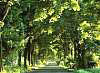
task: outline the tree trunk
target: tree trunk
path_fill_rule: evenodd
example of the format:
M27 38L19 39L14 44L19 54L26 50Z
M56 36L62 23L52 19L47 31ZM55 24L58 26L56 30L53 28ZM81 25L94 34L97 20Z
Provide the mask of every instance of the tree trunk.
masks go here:
M21 52L22 54L21 50L19 51L18 52L18 65L21 66Z
M24 67L28 66L26 65L27 53L27 48L25 48L24 53Z
M2 53L0 51L0 73L2 70L2 54L1 56Z
M33 59L34 59L33 63L34 61L33 65L35 66L36 63L35 62L36 60L35 53L32 55L34 55Z
M77 44L74 40L74 58L76 61L77 57Z
M74 58L77 63L78 63L78 67L82 67L82 48L80 48L79 40L77 38L74 42Z
M30 41L31 37L29 37L29 38L24 51L24 66L26 67L27 66L26 63L27 55L28 57L29 62L30 60L29 61L30 57L30 50L31 46L30 48L31 44Z
M2 39L0 34L0 73L2 70Z
M30 59L31 55L30 49L29 47L28 54L28 58L29 64L30 66L30 63L31 59L30 61L31 57ZM30 46L31 46L31 45L30 44Z
M31 63L33 67L33 49L31 52Z
M80 46L80 44L78 44L77 47L78 52L78 56L77 60L80 68L81 66L82 68L82 52Z
M83 56L82 51L83 53L82 49L83 49L82 43L81 45L78 40L77 45L78 56L77 60L79 65L78 67L83 68L83 62L84 62L82 58ZM82 46L82 47L81 48L81 46Z
M85 60L85 51L86 53L85 46L85 39L84 41L81 45L80 48L82 48L82 65L84 69L86 67Z

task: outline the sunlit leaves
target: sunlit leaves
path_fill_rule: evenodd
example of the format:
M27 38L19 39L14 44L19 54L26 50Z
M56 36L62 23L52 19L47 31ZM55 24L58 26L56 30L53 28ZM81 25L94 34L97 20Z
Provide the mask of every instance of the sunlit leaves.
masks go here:
M87 32L82 32L82 38L86 38L85 39L90 36L89 35Z
M96 25L95 29L100 32L100 21L98 21Z
M60 16L61 15L63 11L69 7L68 4L68 2L64 2L66 3L61 4L58 9L59 11Z
M0 21L0 28L4 26L4 22Z
M89 23L86 21L84 21L80 24L81 28L80 26L82 34L82 36L81 34L82 38L85 38L85 40L88 36L90 39L90 36L95 38L96 40L100 40L100 35L99 30L100 32L100 26L98 21L98 24ZM92 28L91 25L93 25L93 27L94 27L95 25L95 28L94 28ZM91 34L92 34L92 35L91 36ZM94 36L93 37L93 35L94 35Z
M100 24L98 25L97 25L95 29L99 31L100 31Z
M48 29L48 34L52 34L53 30L52 26L51 28L50 26Z
M42 21L47 18L47 13L45 8L37 10L37 13L36 11L34 18L35 16L35 21Z
M78 0L71 0L71 5L74 11L80 11L80 7L78 3Z
M24 48L25 46L25 39L23 38L24 39L20 41L18 45L19 48Z
M96 40L100 40L100 33L96 35Z
M50 22L54 22L58 20L57 16L53 16L52 18L51 16Z
M95 61L99 60L99 56L95 56L97 55L94 53L92 55L92 59Z
M13 4L13 2L9 1L8 4L10 6L14 5Z
M49 22L53 22L58 21L58 20L61 16L64 10L68 8L68 2L64 2L66 3L61 4L56 7L55 8L55 13L51 18Z
M91 45L94 46L94 45L90 43L94 43L93 39L94 40L100 40L100 36L98 31L100 31L100 26L98 22L99 18L97 14L97 13L100 10L96 10L98 11L96 12L91 10L94 9L96 8L94 8L91 9L92 5L85 5L84 3L88 2L85 0L87 2L82 3L84 5L79 4L78 0L71 0L71 4L68 0L39 0L41 1L33 0L22 0L24 1L18 0L19 2L19 4L14 5L11 10L12 10L7 17L8 17L7 21L4 21L8 24L4 27L3 34L4 37L7 37L8 40L5 41L12 41L13 45L18 47L15 47L20 50L20 49L25 48L25 46L28 40L25 39L29 37L33 37L31 40L31 44L35 46L34 47L30 45L31 47L32 48L34 48L37 55L39 53L41 49L44 51L52 49L51 50L53 51L49 53L51 53L53 52L55 56L58 54L62 56L61 60L62 59L66 59L64 57L64 53L66 53L64 50L66 47L68 52L66 58L67 56L66 60L69 59L68 61L72 59L72 56L74 57L75 56L70 53L73 52L72 54L74 54L74 49L74 44L78 44L72 41L80 41L80 39L83 40L89 41L91 42L85 42L86 45L89 44L88 47L91 48ZM97 9L99 9L99 4L95 4ZM80 10L80 6L78 5L81 5L81 12ZM29 29L27 27L31 27L31 30ZM93 12L96 14L94 16ZM0 24L0 28L1 26L3 24ZM10 25L10 27L6 26L9 25ZM94 0L90 1L93 2L93 1ZM14 24L15 26L15 27L13 26ZM31 48L30 47L28 48L29 49ZM83 41L81 42L84 43ZM57 51L59 50L60 52ZM80 1L82 2L82 0ZM89 1L91 0L87 0ZM95 7L94 5L93 7ZM83 46L82 48L84 48ZM50 49L48 49L49 47ZM97 31L94 31L95 30ZM63 61L64 63L64 60Z
M93 33L95 37L96 40L100 40L100 32L98 31L94 31Z
M88 21L83 21L80 25L83 30L86 30L90 28L90 23L86 22Z
M54 9L53 8L49 8L48 13L50 15L52 15L54 13Z

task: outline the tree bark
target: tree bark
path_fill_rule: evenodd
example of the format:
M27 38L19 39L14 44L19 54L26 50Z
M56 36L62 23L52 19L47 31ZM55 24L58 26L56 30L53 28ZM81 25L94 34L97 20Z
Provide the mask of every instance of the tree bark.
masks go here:
M77 55L77 44L74 40L74 58L76 61Z
M27 53L27 48L25 48L24 53L24 67L28 66L26 65Z
M28 54L28 61L30 66L30 60L31 62L30 58L31 60L31 54L30 49L29 47ZM30 44L30 46L31 46L31 45Z
M31 63L33 67L33 49L31 52Z
M2 39L0 34L0 73L2 70Z
M21 52L22 54L21 50L19 51L18 52L18 65L21 66Z
M0 73L2 70L2 54L1 56L2 53L0 51Z

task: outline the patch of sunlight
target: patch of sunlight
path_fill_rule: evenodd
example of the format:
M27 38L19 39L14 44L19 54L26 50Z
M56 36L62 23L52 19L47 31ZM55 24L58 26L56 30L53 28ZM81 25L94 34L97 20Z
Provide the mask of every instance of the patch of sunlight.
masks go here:
M35 64L37 65L33 66L32 65L27 67L28 69L28 71L32 71L34 69L40 69L41 67L45 67L45 65L41 64Z
M38 64L40 65L37 65L37 67L44 67L46 65L42 64Z
M37 48L35 50L36 53L39 53L39 49L37 45Z
M43 19L46 19L48 15L47 14L46 10L44 9L41 10L35 14L34 18L36 19L33 21L43 21Z
M52 34L53 30L54 29L50 26L48 29L48 34Z
M96 2L96 8L99 9L100 9L100 2Z
M98 61L99 60L99 56L96 56L95 52L94 54L93 52L92 58L94 61Z
M71 0L71 5L74 11L80 11L80 7L77 0Z
M88 21L84 21L79 25L84 29L90 27L90 23L86 22Z
M96 34L96 40L100 40L100 34Z
M48 11L48 14L51 15L54 13L54 9L52 8L51 7Z
M64 65L60 65L58 66L65 69L68 68Z
M29 70L34 69L38 69L42 67L45 67L45 65L42 61L38 61L40 62L34 66L30 66Z
M100 24L100 20L98 20L97 23Z
M82 37L86 39L88 37L89 37L88 33L86 32L82 32L83 37L82 35Z
M56 64L56 61L52 60L48 60L46 64L48 65L49 64Z
M64 64L64 61L61 61L59 65L59 67L66 69L67 68Z
M59 65L60 66L64 66L64 61L61 61Z
M58 17L57 16L53 16L53 18L52 16L49 22L50 23L54 22L58 20Z
M24 38L22 41L21 39L21 43L20 41L19 46L24 46L25 42Z
M98 27L94 28L98 31L100 31L100 24L96 26Z
M32 71L32 68L34 67L30 66L27 66L28 71Z
M42 64L37 65L39 64L36 65L29 68L32 69L33 68L34 69L38 69L42 67L46 67L44 66L46 65Z
M0 73L7 73L7 71L6 70L4 70L1 72Z
M0 21L0 28L4 26L4 22Z
M68 8L68 2L66 2L62 4L59 8L59 15L61 15L62 14L64 10Z
M55 57L57 53L58 52L54 49L51 49L54 54Z

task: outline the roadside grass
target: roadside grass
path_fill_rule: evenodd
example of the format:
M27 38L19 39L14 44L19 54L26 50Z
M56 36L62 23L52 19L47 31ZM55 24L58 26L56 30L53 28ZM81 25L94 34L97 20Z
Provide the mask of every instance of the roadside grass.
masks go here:
M88 68L90 69L85 69L75 70L74 73L100 73L100 68Z

